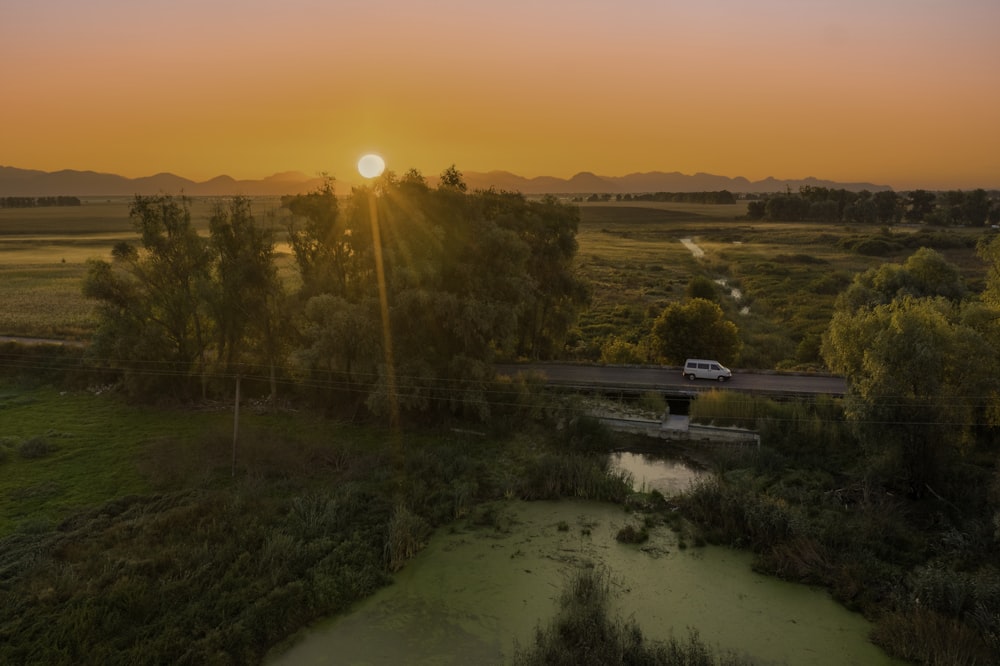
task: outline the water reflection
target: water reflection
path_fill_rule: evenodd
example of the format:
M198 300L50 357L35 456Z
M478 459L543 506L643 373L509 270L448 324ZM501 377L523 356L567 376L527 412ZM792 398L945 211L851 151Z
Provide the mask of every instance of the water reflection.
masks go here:
M633 476L633 490L644 492L656 490L668 497L679 494L687 490L691 483L704 476L705 472L691 463L678 459L650 453L621 451L612 453L611 462L614 468L629 472Z

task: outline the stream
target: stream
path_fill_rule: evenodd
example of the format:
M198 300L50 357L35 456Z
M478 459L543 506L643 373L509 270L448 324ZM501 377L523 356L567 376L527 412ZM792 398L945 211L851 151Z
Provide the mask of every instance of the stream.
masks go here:
M620 528L638 520L618 506L580 500L526 502L513 500L496 504L496 518L488 526L459 521L434 533L425 549L394 576L394 583L358 604L350 613L311 627L268 660L271 666L314 666L338 664L501 664L509 662L518 646L528 647L536 627L546 624L556 615L560 594L577 567L602 566L610 576L614 611L622 618L635 618L647 639L686 638L689 628L696 629L705 643L716 651L749 654L763 664L871 665L896 664L867 640L870 623L836 604L825 591L761 576L751 570L751 555L722 547L679 548L677 536L665 527L652 529L650 540L640 546L619 544L614 537ZM657 489L669 496L683 489L702 472L678 462L632 453L616 453L611 462L633 473L636 488Z

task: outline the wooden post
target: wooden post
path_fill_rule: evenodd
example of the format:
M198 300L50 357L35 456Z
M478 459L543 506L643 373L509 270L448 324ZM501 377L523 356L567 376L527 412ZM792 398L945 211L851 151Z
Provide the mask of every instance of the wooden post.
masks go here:
M239 423L240 391L241 375L237 373L236 380L234 418L232 456L232 463L231 476L235 477Z

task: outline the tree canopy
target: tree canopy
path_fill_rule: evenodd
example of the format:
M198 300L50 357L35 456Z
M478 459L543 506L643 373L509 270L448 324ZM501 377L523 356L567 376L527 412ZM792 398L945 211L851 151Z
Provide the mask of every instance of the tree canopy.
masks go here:
M117 247L114 262L91 261L83 290L98 302L100 325L93 353L124 373L134 395L148 397L172 382L171 395L182 398L212 390L211 378L263 368L290 373L321 388L311 395L334 404L348 402L382 414L392 400L411 415L446 410L485 417L490 409L487 393L495 358L547 358L558 354L589 293L573 272L579 211L550 197L536 202L517 193L490 191L467 192L459 172L452 165L433 189L415 169L398 178L388 171L370 185L338 197L330 178L315 192L283 198L288 241L297 274L290 293L278 276L273 230L256 224L248 198L236 198L212 211L207 238L194 229L187 200L168 196L136 197L130 211L140 242Z
M667 306L654 322L652 332L654 350L669 363L682 364L686 358L712 358L728 364L737 358L742 344L737 326L725 318L723 311L717 303L701 298L694 298Z
M994 350L1000 339L997 312L990 306L968 296L957 269L932 250L921 249L902 264L887 264L859 275L838 300L834 316L822 342L821 351L829 369L846 377L849 389L845 408L876 470L907 493L922 497L944 479L949 461L972 446L978 432L994 425L1000 360Z

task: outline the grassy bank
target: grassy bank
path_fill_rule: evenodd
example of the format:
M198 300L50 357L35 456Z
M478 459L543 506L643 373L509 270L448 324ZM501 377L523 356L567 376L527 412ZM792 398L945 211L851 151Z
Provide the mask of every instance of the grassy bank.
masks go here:
M392 434L384 429L339 423L308 413L259 414L243 410L235 476L232 467L232 413L226 408L186 411L129 407L108 395L7 383L0 390L4 447L0 465L0 595L0 662L24 664L130 663L231 664L257 663L270 648L312 621L338 613L387 582L389 573L420 549L431 529L497 499L573 496L623 500L629 487L625 479L609 474L606 457L585 452L592 440L587 423L567 426L558 432L497 436L451 431Z
M692 409L692 419L719 422L728 417L761 432L762 447L720 447L710 463L715 476L693 488L678 501L683 514L698 525L707 541L752 550L757 571L785 579L827 587L837 601L864 614L876 624L871 638L891 655L920 663L970 665L1000 663L1000 537L994 517L996 491L995 460L970 458L952 467L947 480L930 495L918 500L899 495L875 470L844 423L837 402L780 403L758 397L712 392L699 397Z

